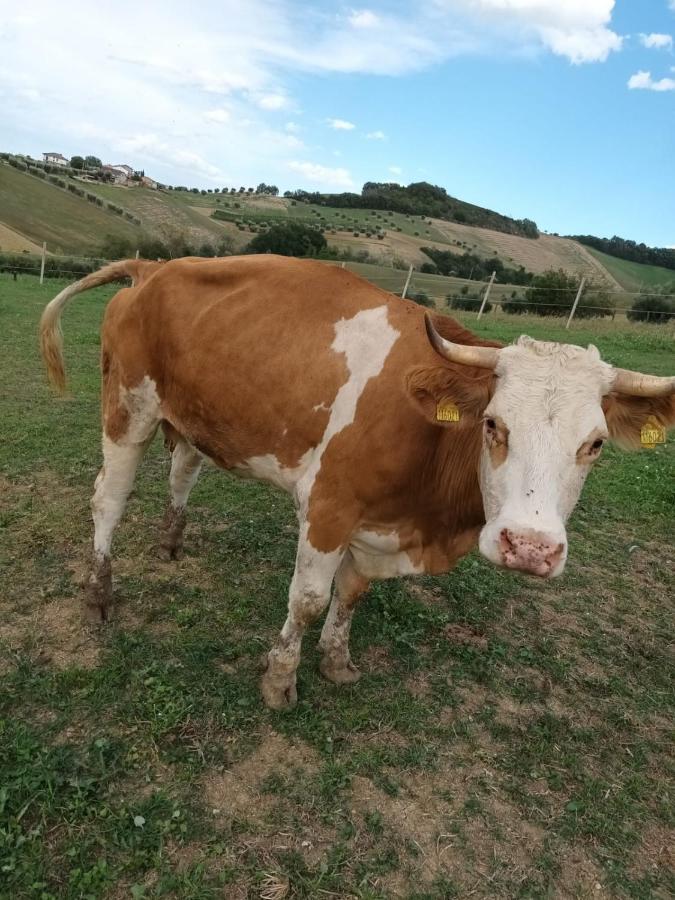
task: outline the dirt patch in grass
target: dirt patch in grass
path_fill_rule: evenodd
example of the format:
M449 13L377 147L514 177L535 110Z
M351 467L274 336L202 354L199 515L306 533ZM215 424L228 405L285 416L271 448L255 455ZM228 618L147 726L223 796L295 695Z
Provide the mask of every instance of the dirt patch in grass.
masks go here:
M477 779L491 774L483 767L458 768L449 756L440 768L432 772L409 774L399 781L399 790L395 797L378 788L370 779L358 776L352 780L352 816L366 828L376 823L387 833L393 834L397 843L407 851L408 880L401 882L400 873L382 880L388 896L408 896L411 882L429 886L443 876L468 892L485 879L488 883L497 874L519 882L531 868L545 836L543 830L523 818L517 809L498 796L492 784L478 797Z
M264 736L255 751L227 771L207 776L204 782L205 799L215 816L240 817L261 822L275 803L274 796L265 790L265 783L271 776L294 777L299 774L313 775L320 766L319 756L309 747L300 741L291 741L270 729Z
M34 613L0 624L0 639L10 653L21 651L29 652L38 663L61 669L72 667L90 669L98 664L101 646L98 636L83 625L80 602L70 597L52 600L48 603L41 603Z

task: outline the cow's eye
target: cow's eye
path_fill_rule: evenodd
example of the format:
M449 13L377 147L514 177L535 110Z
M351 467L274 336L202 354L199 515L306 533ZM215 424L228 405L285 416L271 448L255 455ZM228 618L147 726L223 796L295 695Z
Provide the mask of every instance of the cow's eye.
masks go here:
M495 420L491 418L489 418L485 420L485 422L486 428L491 431L495 431L497 427L496 424Z
M592 442L591 449L592 451L597 452L603 447L604 441L605 440L597 438L593 443Z

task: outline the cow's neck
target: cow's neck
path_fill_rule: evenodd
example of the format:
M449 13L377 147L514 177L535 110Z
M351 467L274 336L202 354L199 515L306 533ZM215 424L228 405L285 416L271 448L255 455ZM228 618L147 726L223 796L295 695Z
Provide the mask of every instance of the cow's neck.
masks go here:
M480 423L455 429L450 427L440 429L435 449L433 465L429 467L427 489L432 491L441 516L447 515L447 526L452 534L483 525L485 521L483 504L478 475L482 440L482 427Z

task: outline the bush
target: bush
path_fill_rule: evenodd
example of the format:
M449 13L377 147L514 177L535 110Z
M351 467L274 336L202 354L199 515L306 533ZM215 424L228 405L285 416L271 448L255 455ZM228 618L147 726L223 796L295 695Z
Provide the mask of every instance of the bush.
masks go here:
M458 295L447 295L446 300L450 309L454 309L467 311L478 312L480 309L482 298L476 294L470 295L465 293ZM488 301L483 312L489 312L492 308L492 304Z
M245 252L250 253L275 253L287 256L314 256L327 249L327 243L325 237L314 229L299 223L285 223L274 226L264 233L258 234L248 245Z
M435 304L429 295L423 291L416 291L408 294L406 298L422 306L430 308L434 308Z
M631 308L627 313L627 318L631 321L647 322L651 324L666 324L670 321L675 319L675 304L671 298L653 293L638 296Z

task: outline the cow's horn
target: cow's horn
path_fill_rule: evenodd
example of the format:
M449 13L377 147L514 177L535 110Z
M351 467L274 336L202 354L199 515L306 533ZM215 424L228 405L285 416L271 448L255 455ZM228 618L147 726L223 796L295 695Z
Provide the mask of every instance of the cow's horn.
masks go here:
M456 363L475 366L483 368L494 369L498 359L499 349L494 347L472 346L454 343L443 338L435 328L429 315L425 314L425 320L427 335L436 352L450 361Z
M675 377L663 377L645 374L619 368L614 368L615 376L613 384L613 390L627 395L647 397L660 397L675 393Z

